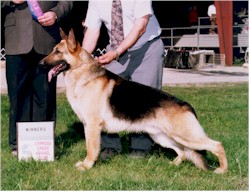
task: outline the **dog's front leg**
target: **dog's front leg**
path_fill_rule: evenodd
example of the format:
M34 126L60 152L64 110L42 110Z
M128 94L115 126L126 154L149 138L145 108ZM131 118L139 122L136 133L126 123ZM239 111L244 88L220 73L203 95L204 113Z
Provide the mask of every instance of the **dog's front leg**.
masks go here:
M80 162L76 163L76 168L77 166L78 170L83 171L90 169L94 164L98 157L100 150L101 128L102 129L101 123L93 122L91 123L86 123L85 131L86 147L87 151L87 155L83 162L79 161Z

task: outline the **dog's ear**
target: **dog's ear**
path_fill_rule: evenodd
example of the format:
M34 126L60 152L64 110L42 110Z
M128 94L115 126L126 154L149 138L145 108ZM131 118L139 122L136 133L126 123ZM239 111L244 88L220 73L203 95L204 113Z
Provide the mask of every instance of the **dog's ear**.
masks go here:
M73 52L74 51L76 47L76 43L75 36L72 28L69 32L68 39L67 41L69 50Z
M60 32L61 38L66 40L67 38L67 36L62 29L63 28L59 28Z

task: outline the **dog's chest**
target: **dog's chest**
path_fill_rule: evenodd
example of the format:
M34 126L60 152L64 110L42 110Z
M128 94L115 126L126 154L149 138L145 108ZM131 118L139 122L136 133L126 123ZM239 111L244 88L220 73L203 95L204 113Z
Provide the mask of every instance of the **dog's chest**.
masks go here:
M72 108L82 122L86 117L87 119L86 114L90 114L91 113L95 115L97 115L102 111L103 107L106 103L106 99L108 94L107 92L107 88L108 87L104 86L103 82L97 79L91 81L87 81L87 83L86 84L86 79L82 78L78 79L77 81L71 78L70 79L68 75L65 82L66 86L66 93L68 101L70 104Z
M79 87L79 82L69 79L65 78L66 89L66 93L67 99L73 110L81 121L82 121L82 117L80 116L81 112L80 110L84 109L83 108L81 102L83 99L84 101L84 91L83 87ZM80 100L78 99L81 98Z

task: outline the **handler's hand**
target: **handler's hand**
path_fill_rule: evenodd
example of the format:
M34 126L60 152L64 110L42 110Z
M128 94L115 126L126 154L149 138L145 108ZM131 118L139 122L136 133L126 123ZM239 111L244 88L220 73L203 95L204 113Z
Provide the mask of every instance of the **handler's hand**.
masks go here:
M20 4L25 2L25 0L13 0L11 1L15 4Z
M54 25L57 18L56 14L54 13L56 12L50 11L46 12L45 12L42 16L38 18L39 23L43 26L50 26Z
M118 57L117 51L110 51L108 52L103 55L99 57L98 56L98 60L101 64L105 65L108 64L114 60Z

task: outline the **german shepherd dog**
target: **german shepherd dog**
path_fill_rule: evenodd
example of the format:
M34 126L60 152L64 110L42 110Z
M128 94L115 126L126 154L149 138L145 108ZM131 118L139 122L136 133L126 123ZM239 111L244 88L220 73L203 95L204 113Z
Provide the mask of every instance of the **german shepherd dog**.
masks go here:
M227 160L224 148L220 142L212 140L206 135L197 119L196 113L191 105L167 93L138 83L125 80L102 67L100 63L81 47L79 42L76 42L73 30L70 31L67 37L61 29L62 41L55 46L51 54L41 60L41 65L53 67L50 74L54 77L64 70L64 77L66 88L66 96L72 108L84 126L85 130L85 134L87 155L83 162L76 163L76 167L82 171L91 169L98 157L100 150L101 132L116 133L121 131L141 133L147 133L155 142L166 148L171 148L177 153L177 157L173 160L173 164L179 165L185 160L189 160L195 164L195 166L203 170L207 170L208 166L203 157L198 151L203 150L209 151L217 157L219 161L219 167L213 171L216 173L225 173L227 170Z

